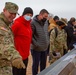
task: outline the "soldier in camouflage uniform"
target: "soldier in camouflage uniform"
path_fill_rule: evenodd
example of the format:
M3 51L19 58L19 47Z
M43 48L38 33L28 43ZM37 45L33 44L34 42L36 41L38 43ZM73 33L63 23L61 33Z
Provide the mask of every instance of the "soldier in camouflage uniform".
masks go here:
M49 54L51 58L50 60L50 64L57 60L58 59L62 56L63 56L64 49L68 50L67 49L67 42L66 44L67 40L67 34L64 29L65 25L65 23L64 22L60 20L60 21L57 22L58 26L56 27L57 29L57 38L56 35L55 29L52 30L50 36L50 54Z
M16 16L16 14L18 10L18 6L15 4L10 2L6 2L5 5L5 6L2 13L0 15L0 75L12 75L11 65L12 67L12 65L18 68L25 68L25 65L23 63L22 58L17 51L18 50L15 50L13 39L13 37L10 27L10 25L13 20Z

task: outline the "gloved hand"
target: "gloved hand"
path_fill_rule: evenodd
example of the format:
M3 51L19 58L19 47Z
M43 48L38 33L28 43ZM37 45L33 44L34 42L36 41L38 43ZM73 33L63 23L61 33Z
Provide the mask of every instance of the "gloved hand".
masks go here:
M61 57L61 56L60 52L58 52L52 51L54 52L50 52L50 56L55 59L57 59Z
M54 61L55 63L55 61L57 57L55 56L57 55L52 52L50 52L49 55L49 60L50 66Z
M21 68L25 69L26 68L21 58L17 58L13 60L12 61L12 66L13 66L19 69Z

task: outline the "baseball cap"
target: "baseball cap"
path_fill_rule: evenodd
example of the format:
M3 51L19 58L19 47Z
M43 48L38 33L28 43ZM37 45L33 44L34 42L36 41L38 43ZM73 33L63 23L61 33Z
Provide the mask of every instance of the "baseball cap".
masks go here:
M6 9L11 13L18 13L18 6L14 3L10 2L6 2L5 5L5 9Z

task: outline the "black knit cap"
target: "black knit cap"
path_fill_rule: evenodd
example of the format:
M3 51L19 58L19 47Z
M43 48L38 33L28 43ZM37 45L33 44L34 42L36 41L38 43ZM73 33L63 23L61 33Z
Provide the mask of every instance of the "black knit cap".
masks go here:
M33 16L33 12L32 8L28 7L26 7L23 12L22 16L28 13L32 14Z

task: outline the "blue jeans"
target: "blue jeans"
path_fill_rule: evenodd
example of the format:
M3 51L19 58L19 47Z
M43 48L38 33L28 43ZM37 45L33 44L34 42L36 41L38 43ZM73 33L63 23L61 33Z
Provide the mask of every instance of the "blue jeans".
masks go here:
M31 50L32 58L33 62L32 67L32 75L34 75L38 74L38 67L40 64L40 71L44 70L46 67L47 54L47 50L45 51L41 51Z

